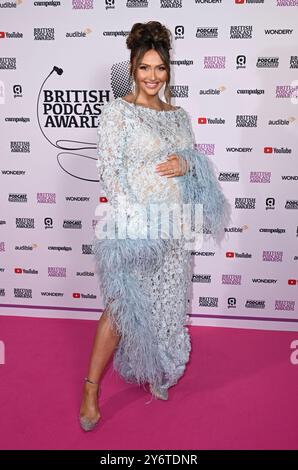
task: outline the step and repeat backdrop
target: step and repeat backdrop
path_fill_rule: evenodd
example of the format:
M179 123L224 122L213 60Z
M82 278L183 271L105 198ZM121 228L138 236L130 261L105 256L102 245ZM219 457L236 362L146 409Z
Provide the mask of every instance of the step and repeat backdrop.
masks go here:
M194 265L189 312L191 325L298 330L298 176L297 150L298 72L298 0L138 0L0 1L0 121L1 127L0 152L0 315L97 319L103 307L91 249L96 220L95 210L103 193L97 171L97 129L103 104L129 92L128 68L129 56L125 41L133 23L158 20L170 29L173 40L171 54L172 77L170 84L174 105L185 107L191 119L197 148L211 159L223 190L232 207L232 224L225 228L226 236L221 247L209 241L193 254Z

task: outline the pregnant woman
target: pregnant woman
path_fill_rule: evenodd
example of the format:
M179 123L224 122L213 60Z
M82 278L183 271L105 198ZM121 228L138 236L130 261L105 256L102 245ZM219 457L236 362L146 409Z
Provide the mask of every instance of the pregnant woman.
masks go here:
M161 204L168 209L174 206L181 208L183 203L201 204L203 208L203 230L214 237L223 232L222 227L228 220L224 197L204 155L198 153L194 148L195 141L189 116L184 108L171 106L169 84L171 76L169 51L171 47L171 33L166 27L155 21L134 24L126 41L127 47L131 50L130 65L130 75L133 81L132 93L115 99L103 106L98 129L98 168L101 186L104 190L108 200L109 213L115 222L120 198L127 201L126 222L130 235L121 238L95 235L93 246L96 268L105 306L97 327L87 375L85 379L79 419L81 426L86 432L92 430L100 419L98 399L104 369L114 352L114 367L127 382L148 385L153 398L168 400L168 389L175 384L183 374L190 355L191 346L187 323L187 310L192 271L191 264L191 253L184 235L174 236L171 228L167 237L150 238L147 230L158 227L164 235L168 227L147 214L142 220L135 204L148 209L149 205ZM168 210L169 219L177 229L178 224ZM160 99L159 93L163 86L166 102ZM180 226L186 228L187 224L184 219ZM137 232L143 236L133 237Z

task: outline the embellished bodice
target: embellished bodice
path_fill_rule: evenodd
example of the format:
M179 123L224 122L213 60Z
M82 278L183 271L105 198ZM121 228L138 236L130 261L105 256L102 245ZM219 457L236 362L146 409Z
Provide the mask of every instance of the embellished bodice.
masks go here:
M108 125L103 127L103 145L99 149L99 161L97 166L102 170L103 178L102 182L106 184L108 179L103 176L109 176L112 189L116 182L111 180L119 176L121 183L121 189L131 197L134 202L145 204L152 202L180 202L179 186L177 181L178 177L169 178L160 175L154 170L157 164L166 161L167 156L186 148L193 147L194 138L189 117L186 111L181 107L166 111L160 111L147 107L130 103L120 97L104 106L103 113L100 119L105 123L109 120ZM104 144L109 141L109 155L104 152L105 148ZM101 134L99 125L99 136Z

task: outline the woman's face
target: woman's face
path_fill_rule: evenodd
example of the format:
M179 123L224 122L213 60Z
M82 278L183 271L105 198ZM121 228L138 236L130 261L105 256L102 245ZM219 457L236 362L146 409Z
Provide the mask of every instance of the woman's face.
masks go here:
M156 95L163 86L166 81L167 77L167 72L163 61L158 53L153 49L151 49L145 53L136 71L136 83L139 91L139 95L145 98L147 97Z

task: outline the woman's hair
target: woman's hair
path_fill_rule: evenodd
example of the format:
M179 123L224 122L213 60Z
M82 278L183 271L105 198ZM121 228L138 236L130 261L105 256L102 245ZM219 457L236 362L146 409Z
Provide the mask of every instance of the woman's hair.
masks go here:
M164 93L167 104L171 104L171 95L169 85L171 77L170 66L170 58L171 40L172 36L171 31L159 22L157 21L150 21L146 23L135 23L132 28L126 40L127 49L131 50L130 57L130 78L135 80L137 68L141 62L144 55L149 49L155 49L163 61L167 72L167 79Z

